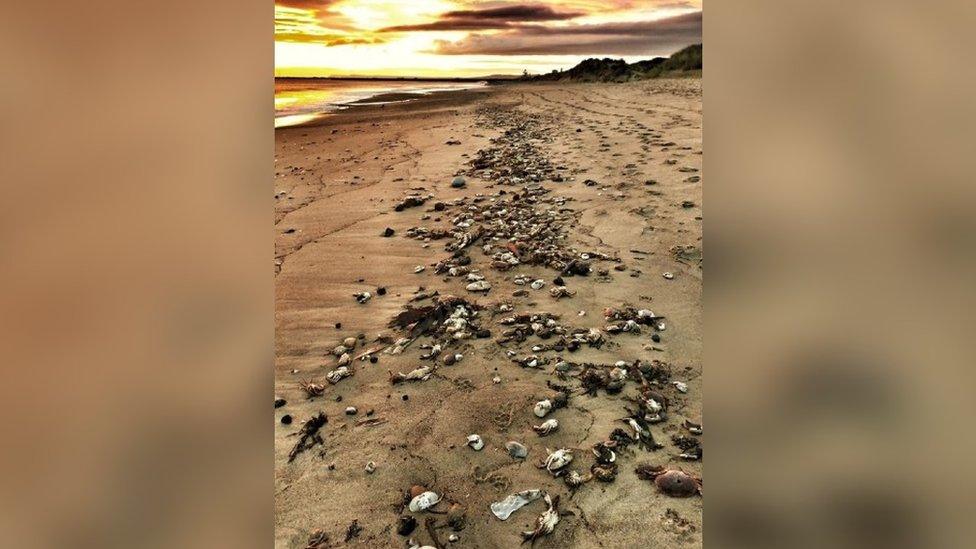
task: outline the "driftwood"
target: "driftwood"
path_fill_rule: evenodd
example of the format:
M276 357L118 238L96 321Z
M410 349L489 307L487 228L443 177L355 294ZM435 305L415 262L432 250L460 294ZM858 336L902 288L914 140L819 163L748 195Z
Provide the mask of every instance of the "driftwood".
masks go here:
M324 445L324 441L319 433L320 428L327 423L327 417L321 410L318 415L311 418L305 422L299 432L300 438L289 454L289 462L291 462L296 458L298 454L308 449L317 444Z

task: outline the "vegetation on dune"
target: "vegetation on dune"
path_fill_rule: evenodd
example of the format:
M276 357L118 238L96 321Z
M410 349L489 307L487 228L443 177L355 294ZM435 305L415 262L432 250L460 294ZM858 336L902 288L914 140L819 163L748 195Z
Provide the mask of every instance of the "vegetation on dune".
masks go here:
M702 69L702 44L694 44L675 53L668 58L659 57L628 64L622 59L606 59L589 58L570 69L537 76L524 76L522 80L535 81L619 82L669 76L682 76L696 73Z

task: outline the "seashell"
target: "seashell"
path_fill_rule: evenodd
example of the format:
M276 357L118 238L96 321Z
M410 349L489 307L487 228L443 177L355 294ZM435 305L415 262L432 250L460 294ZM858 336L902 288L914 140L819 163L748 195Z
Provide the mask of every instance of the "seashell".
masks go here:
M540 425L537 426L533 426L533 430L541 436L545 436L557 430L559 425L558 420L554 418L547 420Z
M594 464L591 467L591 472L594 478L602 482L612 482L616 479L618 468L616 464L608 464L604 465L598 464Z
M688 391L688 386L686 383L679 381L673 381L672 383L679 392L683 393L687 393Z
M327 373L325 378L332 384L336 384L342 379L350 376L354 373L346 366L340 366L340 367Z
M466 286L466 290L473 292L487 291L491 289L491 286L489 282L485 280L480 280L471 283Z
M427 491L414 497L409 503L408 507L411 512L415 512L423 511L437 504L441 498L438 494L432 491Z
M348 337L343 340L342 345L346 347L347 351L351 350L355 348L357 344L357 339L353 337Z
M497 502L493 502L490 506L492 513L500 520L507 520L513 512L530 503L542 497L542 490L533 489L515 493L508 496L502 500Z
M351 361L351 356L347 353L343 353L339 358L337 362L338 367L339 366L344 366L348 365Z
M528 453L528 449L522 444L516 441L510 441L506 443L506 448L511 457L518 459L522 459L526 457Z
M564 483L572 490L574 490L582 485L592 479L592 475L583 476L577 470L571 470L564 477Z
M343 354L347 353L350 349L346 347L343 345L339 345L332 350L332 354L337 357L341 356Z
M664 272L662 275L664 278L670 280L674 278L674 274L670 272Z
M458 535L452 533L448 538L449 541L453 543L453 542L457 542L460 539Z
M530 287L535 290L539 290L540 289L545 285L545 281L541 279L537 279L530 284Z
M365 469L366 473L371 474L375 471L376 467L376 465L373 461L369 461L365 466L364 470Z
M484 447L484 443L482 439L478 434L472 434L467 437L467 445L476 451L480 451Z
M417 274L418 274L422 272L426 269L426 267L422 265L419 265L414 268L414 273Z
M548 399L537 402L533 411L536 416L541 418L546 416L550 412L552 408L552 402Z
M497 384L501 383L502 380L501 380L500 376L497 375L492 378L492 380L493 384Z

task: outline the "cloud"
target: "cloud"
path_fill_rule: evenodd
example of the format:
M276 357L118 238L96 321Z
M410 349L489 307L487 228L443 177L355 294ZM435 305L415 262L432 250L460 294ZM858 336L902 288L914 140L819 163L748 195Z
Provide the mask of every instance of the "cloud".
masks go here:
M517 28L524 22L553 21L560 21L572 19L587 14L582 11L558 11L550 6L538 4L515 4L493 8L458 10L444 13L440 15L438 20L429 23L395 26L381 29L382 32L437 31L480 30L491 30Z
M449 55L632 55L667 55L687 45L701 42L702 22L702 12L694 12L659 20L551 27L540 25L520 25L496 34L472 34L456 42L440 40L435 42L434 53Z

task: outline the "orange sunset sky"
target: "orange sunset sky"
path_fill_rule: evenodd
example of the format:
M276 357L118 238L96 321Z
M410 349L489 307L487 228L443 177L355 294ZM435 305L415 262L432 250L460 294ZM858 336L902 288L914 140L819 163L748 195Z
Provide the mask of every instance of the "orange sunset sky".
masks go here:
M478 76L501 74L539 73L571 67L585 57L621 57L631 61L669 55L684 46L701 42L701 0L554 0L533 2L452 0L275 0L275 76Z

